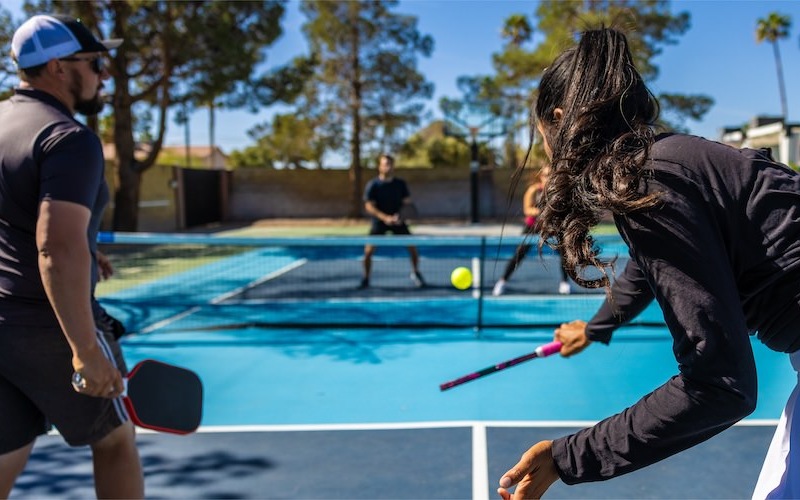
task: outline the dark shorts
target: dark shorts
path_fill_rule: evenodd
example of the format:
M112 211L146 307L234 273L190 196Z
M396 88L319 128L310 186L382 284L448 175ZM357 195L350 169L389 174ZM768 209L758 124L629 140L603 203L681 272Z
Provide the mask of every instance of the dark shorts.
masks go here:
M71 386L72 366L72 353L60 328L25 327L0 325L0 410L0 454L12 451L31 443L37 436L46 433L53 425L69 445L78 446L91 444L101 439L128 419L122 399L97 398L78 394ZM127 371L118 343L108 335L98 333L98 338L108 357L112 359L124 375Z
M390 232L396 235L411 235L410 231L408 227L405 223L394 225L388 225L380 221L373 221L369 233L371 235L382 235L386 234Z

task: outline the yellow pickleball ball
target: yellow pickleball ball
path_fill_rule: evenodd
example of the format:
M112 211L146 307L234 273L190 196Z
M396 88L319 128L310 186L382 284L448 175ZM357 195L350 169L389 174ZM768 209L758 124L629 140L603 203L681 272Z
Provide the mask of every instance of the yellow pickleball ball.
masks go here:
M472 273L468 268L464 267L458 267L453 270L451 274L451 282L454 287L460 290L465 290L471 286L472 282Z

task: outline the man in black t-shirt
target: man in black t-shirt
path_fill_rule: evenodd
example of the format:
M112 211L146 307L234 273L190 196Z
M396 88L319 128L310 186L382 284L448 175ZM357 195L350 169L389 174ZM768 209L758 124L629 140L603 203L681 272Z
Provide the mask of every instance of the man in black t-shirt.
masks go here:
M401 209L405 206L412 206L409 190L406 183L401 179L394 177L394 158L387 154L382 154L379 159L378 176L370 181L366 187L364 197L366 211L372 218L369 235L383 235L390 232L396 235L411 235L405 220L400 216ZM424 287L425 283L419 270L419 257L416 247L409 245L408 250L410 255L412 270L410 277L416 287ZM365 248L364 259L364 274L359 288L368 288L370 280L372 256L376 246L368 244Z

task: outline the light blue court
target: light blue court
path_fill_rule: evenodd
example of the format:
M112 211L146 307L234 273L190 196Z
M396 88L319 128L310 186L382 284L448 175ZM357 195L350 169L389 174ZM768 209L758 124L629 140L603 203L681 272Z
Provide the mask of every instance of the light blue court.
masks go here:
M628 328L618 333L610 346L594 344L584 353L568 359L558 356L536 359L441 393L438 384L523 354L548 341L551 330L528 331L526 340L504 338L489 331L484 339L475 339L475 332L444 330L279 330L254 328L235 331L156 333L128 338L124 349L131 363L148 357L183 365L198 372L206 385L205 425L268 425L415 422L464 420L515 421L595 421L624 409L677 373L670 338L662 328ZM777 419L793 385L793 372L786 356L770 351L754 341L759 373L759 403L753 419Z

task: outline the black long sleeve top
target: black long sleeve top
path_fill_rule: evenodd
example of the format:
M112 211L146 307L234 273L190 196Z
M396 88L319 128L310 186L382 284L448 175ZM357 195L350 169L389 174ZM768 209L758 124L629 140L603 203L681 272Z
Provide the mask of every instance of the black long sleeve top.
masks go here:
M772 160L767 152L732 147L686 135L660 135L652 146L642 192L661 194L658 207L615 217L617 228L630 249L630 261L612 285L611 296L587 325L588 338L608 343L615 328L633 318L655 299L661 307L673 341L673 350L679 373L629 408L586 429L553 442L553 455L561 479L568 484L608 479L650 465L714 436L754 411L757 396L756 367L748 335L755 333L769 348L788 353L800 349L800 175Z

